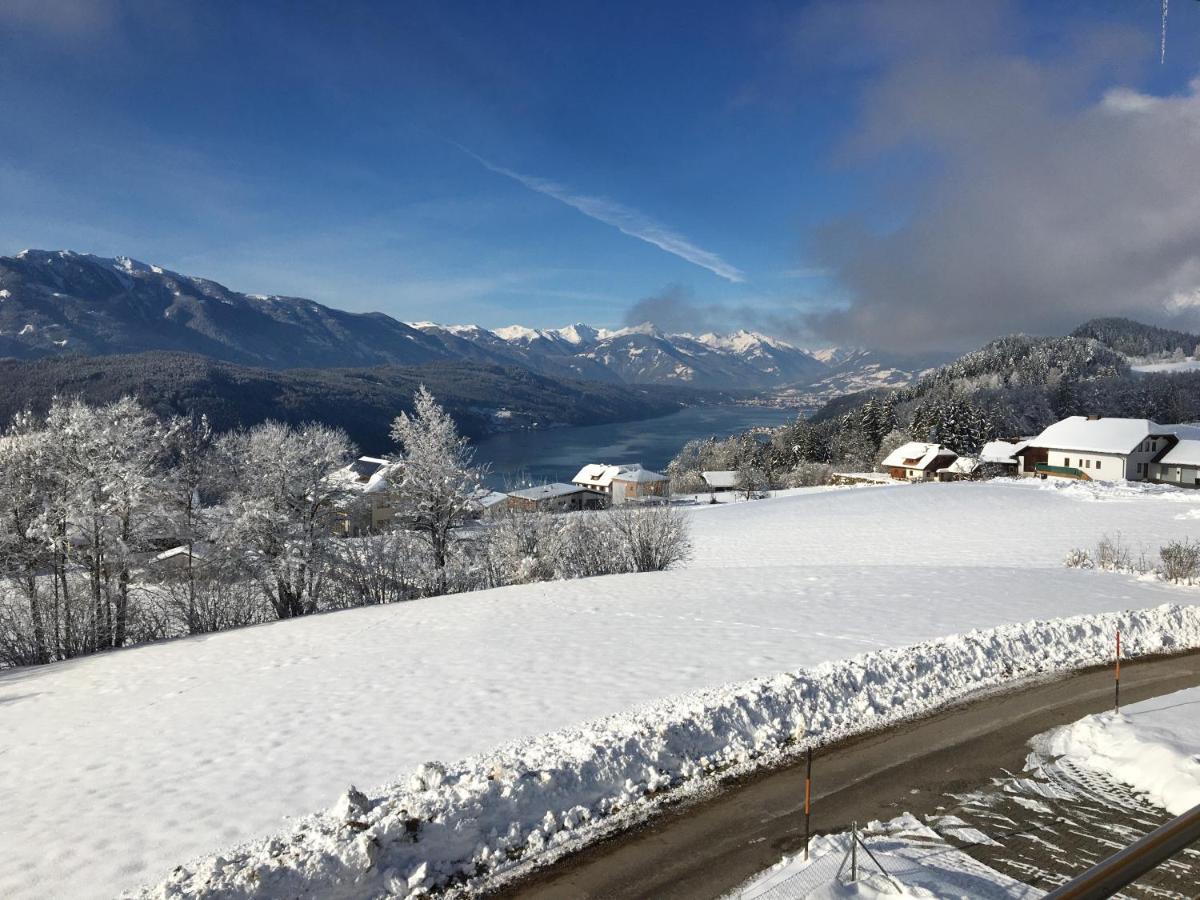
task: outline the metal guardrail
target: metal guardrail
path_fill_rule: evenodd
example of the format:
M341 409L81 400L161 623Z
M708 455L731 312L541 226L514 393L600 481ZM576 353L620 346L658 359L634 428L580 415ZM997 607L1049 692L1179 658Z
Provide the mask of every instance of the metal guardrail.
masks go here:
M1188 846L1200 840L1200 804L1101 862L1068 883L1047 894L1045 900L1102 900L1111 896Z

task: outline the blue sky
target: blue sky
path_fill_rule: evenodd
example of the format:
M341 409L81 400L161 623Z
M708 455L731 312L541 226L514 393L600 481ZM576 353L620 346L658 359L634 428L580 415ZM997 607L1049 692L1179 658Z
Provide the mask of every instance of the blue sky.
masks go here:
M997 305L975 282L993 278L983 247L953 244L1010 197L1044 192L1023 179L1031 149L1069 139L1108 146L1107 132L1089 119L1114 89L1142 98L1182 98L1153 112L1175 129L1164 163L1183 172L1200 57L1200 3L1172 3L1166 65L1159 65L1159 6L1150 0L1014 3L623 4L619 3L139 3L114 0L8 0L0 10L0 253L35 247L131 255L250 292L296 294L352 310L382 310L403 319L553 326L577 320L619 326L643 297L670 297L674 319L721 327L752 325L813 344L836 339L885 345L901 320L896 346L968 344L989 329L1049 331L1088 311L1089 279L1031 278L1003 284L1011 315L944 325L948 310ZM1191 251L1162 260L1172 278L1146 277L1097 304L1096 312L1145 311L1145 319L1192 315L1187 292L1200 285L1200 264ZM1062 272L1064 248L1013 246L1021 272ZM1141 157L1126 125L1116 125L1113 167ZM1167 216L1156 245L1174 242L1168 222L1200 226L1200 216L1186 207ZM936 261L948 256L974 261L951 279ZM949 88L979 99L965 116ZM1143 195L1162 189L1160 158ZM1092 190L1083 180L1053 210ZM997 122L984 154L971 146ZM1062 294L1061 323L1044 309ZM1104 259L1107 233L1087 252ZM1002 216L1006 236L1024 230ZM1133 129L1147 141L1158 126ZM931 292L946 305L924 306Z

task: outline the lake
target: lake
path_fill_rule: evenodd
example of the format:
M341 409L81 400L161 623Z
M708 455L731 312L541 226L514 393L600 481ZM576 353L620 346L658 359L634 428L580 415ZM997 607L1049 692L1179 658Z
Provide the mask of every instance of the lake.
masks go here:
M798 410L730 405L725 406L690 407L662 417L630 422L514 431L491 436L476 443L476 462L491 466L489 484L498 489L526 483L538 484L549 481L568 481L588 462L609 463L639 462L649 469L661 472L687 441L712 436L724 438L755 426L774 426L796 419Z

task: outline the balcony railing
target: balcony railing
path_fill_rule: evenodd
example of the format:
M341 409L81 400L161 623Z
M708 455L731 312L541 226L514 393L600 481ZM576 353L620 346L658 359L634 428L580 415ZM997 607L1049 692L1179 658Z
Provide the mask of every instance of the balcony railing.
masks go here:
M1059 466L1054 466L1043 463L1038 463L1035 467L1035 473L1039 475L1051 475L1082 480L1091 480L1091 477L1084 471L1073 467Z

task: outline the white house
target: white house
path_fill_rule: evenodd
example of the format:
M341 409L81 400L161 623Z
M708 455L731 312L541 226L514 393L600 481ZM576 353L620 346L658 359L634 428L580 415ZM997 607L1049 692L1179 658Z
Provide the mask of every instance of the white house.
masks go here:
M1150 465L1150 478L1155 481L1191 488L1200 487L1200 439L1187 438L1179 441L1158 456Z
M931 480L936 478L938 471L951 465L958 457L957 453L941 445L914 441L900 446L884 459L881 466L895 480Z
M1148 419L1111 418L1095 416L1072 416L1050 426L1029 441L1019 453L1025 474L1093 480L1147 480L1152 477L1150 468L1157 456L1176 442L1175 428L1158 424Z
M613 481L617 476L643 469L639 463L617 465L599 464L587 464L572 478L572 483L595 493L610 497L613 492Z

